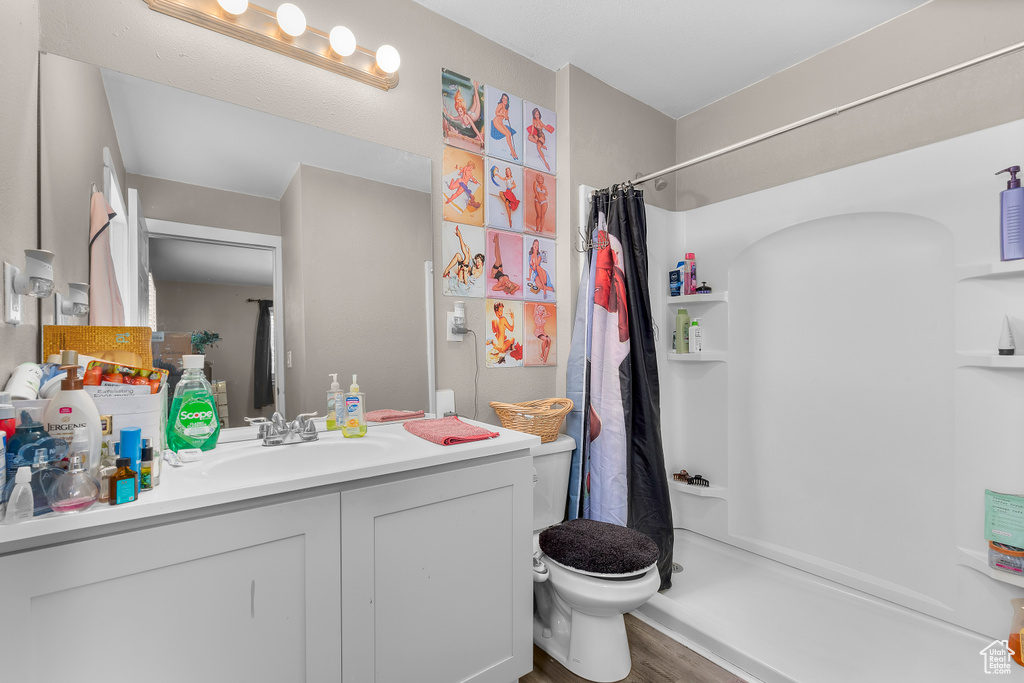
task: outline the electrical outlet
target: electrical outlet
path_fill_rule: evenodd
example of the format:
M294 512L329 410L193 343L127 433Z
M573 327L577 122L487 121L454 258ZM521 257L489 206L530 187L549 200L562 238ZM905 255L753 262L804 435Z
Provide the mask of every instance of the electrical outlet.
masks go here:
M454 317L455 315L453 311L448 311L446 314L446 337L447 341L452 341L459 342L463 341L464 334L456 334L452 332L454 325Z
M288 368L292 368L292 352L293 351L289 350L286 353L286 367Z

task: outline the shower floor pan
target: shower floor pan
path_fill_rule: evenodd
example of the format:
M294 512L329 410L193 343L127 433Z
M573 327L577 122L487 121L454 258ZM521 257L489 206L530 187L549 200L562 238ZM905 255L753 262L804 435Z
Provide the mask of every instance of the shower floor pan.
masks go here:
M953 683L992 680L985 672L981 651L992 639L692 532L676 531L674 558L685 570L673 575L673 587L656 595L637 611L661 626L766 683L884 683L891 682Z

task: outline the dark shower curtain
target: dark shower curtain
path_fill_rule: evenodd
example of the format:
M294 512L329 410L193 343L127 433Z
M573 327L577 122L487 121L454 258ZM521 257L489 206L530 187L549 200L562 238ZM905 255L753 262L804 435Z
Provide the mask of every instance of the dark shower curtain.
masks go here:
M586 343L573 345L573 351L586 347L587 359L570 359L570 368L582 369L585 399L582 407L582 446L574 457L572 481L580 487L579 495L570 490L570 498L579 500L578 513L584 517L625 525L643 532L660 546L658 565L662 590L671 586L673 528L660 425L660 389L648 283L647 234L643 192L628 185L595 192L587 228L594 246L590 253L589 286L592 296L588 302L589 315L576 317L588 321L589 330L574 330L574 341L579 333Z
M254 365L254 401L253 406L256 410L275 403L273 377L271 333L271 317L273 300L258 300L259 308L255 342Z

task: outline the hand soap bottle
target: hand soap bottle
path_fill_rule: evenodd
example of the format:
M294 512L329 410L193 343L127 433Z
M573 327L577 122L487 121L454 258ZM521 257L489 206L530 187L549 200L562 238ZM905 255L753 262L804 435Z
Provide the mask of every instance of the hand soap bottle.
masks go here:
M326 429L332 431L340 429L342 425L338 423L336 415L336 399L339 392L340 394L340 385L337 379L337 373L331 373L328 375L332 380L329 391L327 393L327 406Z
M367 431L364 408L365 396L359 392L359 387L357 383L357 375L353 375L350 391L344 394L344 424L342 428L344 437L364 437Z
M84 429L88 439L88 450L91 460L83 465L94 477L98 474L100 465L99 461L101 430L100 415L93 400L84 389L83 381L79 376L78 354L74 351L63 351L61 369L67 372L66 378L61 381L60 390L50 401L44 414L43 423L50 436L61 438L70 445L77 429Z
M1020 181L1016 176L1020 171L1020 166L1012 166L995 174L1010 173L1007 189L1000 194L1001 214L1001 260L1006 261L1024 258L1024 190L1021 186Z
M183 355L184 373L176 388L170 411L166 432L168 448L176 452L181 449L190 448L199 448L203 451L211 450L216 446L220 431L220 427L215 398L212 387L203 373L204 355Z

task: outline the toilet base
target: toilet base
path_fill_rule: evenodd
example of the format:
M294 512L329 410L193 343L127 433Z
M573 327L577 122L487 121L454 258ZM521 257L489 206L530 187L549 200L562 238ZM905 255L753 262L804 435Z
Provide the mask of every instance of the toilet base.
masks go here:
M631 671L631 660L623 616L619 614L610 616L593 616L567 608L569 613L564 620L560 619L550 627L541 622L538 616L534 615L534 643L575 675L597 683L611 683L624 679Z

